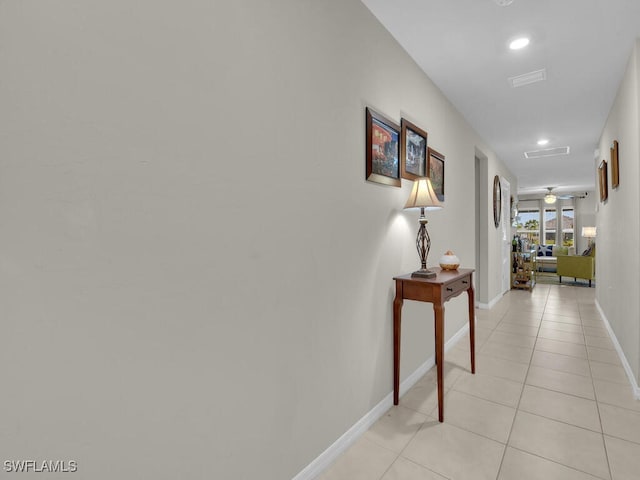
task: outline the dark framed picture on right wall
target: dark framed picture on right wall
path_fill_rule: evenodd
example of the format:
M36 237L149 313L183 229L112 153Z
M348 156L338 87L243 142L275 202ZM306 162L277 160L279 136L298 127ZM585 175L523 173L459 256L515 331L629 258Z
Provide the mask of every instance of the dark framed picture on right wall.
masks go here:
M607 200L608 196L608 181L607 168L607 164L606 160L603 160L598 168L598 176L600 197L600 201L603 202Z
M613 147L611 147L611 160L610 158L611 163L612 177L611 181L613 190L619 186L619 162L618 145L618 141L614 139L613 143Z

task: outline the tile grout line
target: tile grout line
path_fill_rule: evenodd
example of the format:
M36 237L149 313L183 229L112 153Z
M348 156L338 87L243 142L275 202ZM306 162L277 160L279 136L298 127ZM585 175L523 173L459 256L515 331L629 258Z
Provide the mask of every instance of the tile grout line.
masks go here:
M589 369L591 376L592 386L594 393L594 397L596 401L596 407L601 430L602 434L601 433L602 442L610 478L613 478L610 460L609 459L609 454L606 443L604 429L602 421L602 416L600 410L600 404L595 386L591 364L591 359L589 354L589 350L587 348L587 357ZM586 334L585 336L585 346L586 344ZM582 322L582 313L581 315L581 324ZM583 336L584 334L584 327L583 329Z
M498 480L503 467L504 460L510 443L511 438L514 428L518 413L520 410L520 405L526 384L527 377L528 377L532 362L533 356L538 339L538 335L536 335L536 338L530 358L526 373L524 377L522 388L515 410L514 418L506 441L505 446L498 470L496 476L496 480ZM544 318L544 311L546 308L546 304L548 301L550 290L550 288L547 292L546 297L544 302L545 306L541 315L540 321L538 325L538 334L541 327L542 322L542 318Z
M518 406L516 410L516 416L519 411L544 418L571 426L583 429L584 430L595 433L600 433L604 437L603 432L596 432L592 430L582 427L565 422L550 418L543 415L527 412L524 410L520 410L520 404L526 383L526 379L528 376L531 365L531 362L527 371L527 375L525 378L525 382L523 385L523 389ZM519 449L511 446L512 448L537 457L573 470L577 471L593 476L593 473L585 472L574 467L566 465L557 461L543 457L534 453ZM513 429L513 424L508 438L506 446L510 447L509 443ZM502 464L504 460L504 456L506 453L506 448L505 449L505 453L501 462L500 468L498 471L498 478L502 469ZM595 393L595 389L593 386L593 378L591 377L592 388L594 388L594 399L596 398ZM607 464L609 471L610 478L612 478L609 463ZM535 352L535 347L537 343L537 338L545 338L543 337L536 337L536 344L534 344L534 354ZM555 390L547 389L543 387L536 387L547 390L557 392ZM584 398L577 395L565 394L573 396L577 398ZM546 312L546 306L543 312L542 317L543 319ZM586 360L589 363L588 351ZM582 323L582 319L580 318L581 323L580 324L581 328L583 327ZM588 377L581 375L577 375L586 378ZM586 348L586 338L585 340L585 350ZM541 320L540 326L542 326L542 322ZM582 332L584 337L584 329ZM596 407L598 403L596 399ZM547 302L549 298L547 295ZM566 343L572 343L570 342L563 342ZM554 351L549 353L555 353ZM562 391L557 393L563 393ZM605 449L605 455L606 453L606 447ZM579 358L577 357L571 357L574 358ZM569 372L563 372L566 373L571 373ZM589 368L590 370L590 363ZM514 423L515 425L515 418ZM608 456L607 461L608 463Z
M434 473L448 480L452 480L446 476L441 473L436 471L409 458L403 455L405 451L425 425L429 420L438 422L438 419L428 414L423 414L422 412L418 412L426 417L425 420L411 437L411 438L400 451L397 456L394 460L385 471L379 480L382 480L386 474L396 461L401 458L429 471Z
M548 462L550 462L565 468L578 472L583 473L595 479L606 480L592 473L573 467L568 466L555 460L544 457L538 454L527 451L520 448L511 446L510 448L526 454L530 455Z
M396 456L392 462L389 465L382 473L378 480L382 480L391 468L396 462L400 457L400 454L396 454Z

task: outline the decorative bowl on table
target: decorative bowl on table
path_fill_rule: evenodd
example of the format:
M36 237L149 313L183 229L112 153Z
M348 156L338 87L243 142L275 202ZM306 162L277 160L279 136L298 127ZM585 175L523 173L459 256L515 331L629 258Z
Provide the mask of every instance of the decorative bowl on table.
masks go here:
M451 251L449 250L441 257L439 262L440 266L444 270L457 270L460 264L459 258Z

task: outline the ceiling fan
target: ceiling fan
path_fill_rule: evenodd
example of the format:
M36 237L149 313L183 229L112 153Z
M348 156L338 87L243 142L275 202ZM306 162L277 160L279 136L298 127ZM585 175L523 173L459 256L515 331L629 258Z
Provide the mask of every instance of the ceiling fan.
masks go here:
M556 195L553 191L555 187L547 187L548 193L544 197L545 203L550 204L554 204L558 198L562 200L578 198L579 199L584 199L588 194L588 192L584 192L583 194L560 194Z

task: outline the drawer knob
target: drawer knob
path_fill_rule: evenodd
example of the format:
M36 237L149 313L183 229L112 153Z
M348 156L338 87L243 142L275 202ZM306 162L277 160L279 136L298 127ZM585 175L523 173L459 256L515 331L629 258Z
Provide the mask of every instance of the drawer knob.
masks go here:
M450 292L454 291L453 290L452 288L448 287L445 289Z
M461 282L464 284L468 284L468 281L464 280Z

